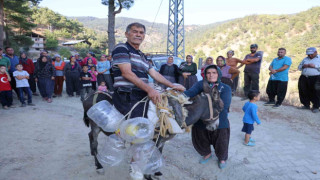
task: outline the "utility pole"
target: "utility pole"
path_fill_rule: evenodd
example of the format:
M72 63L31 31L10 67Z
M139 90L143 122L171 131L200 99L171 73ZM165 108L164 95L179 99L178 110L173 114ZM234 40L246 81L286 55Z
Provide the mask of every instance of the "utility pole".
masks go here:
M179 57L183 59L185 58L185 43L184 38L185 34L184 27L184 0L169 0L169 6L168 27L167 48L167 54Z

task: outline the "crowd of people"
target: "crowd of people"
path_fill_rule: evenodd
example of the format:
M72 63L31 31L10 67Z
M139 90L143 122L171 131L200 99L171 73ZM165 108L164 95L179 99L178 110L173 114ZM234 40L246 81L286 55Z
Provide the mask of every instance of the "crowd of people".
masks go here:
M63 86L65 80L67 96L72 97L75 95L83 101L86 95L93 91L99 90L99 92L108 91L106 90L113 91L113 79L111 76L111 56L102 55L99 62L95 58L93 53L89 52L85 58L81 59L78 53L70 57L67 63L61 59L61 55L57 54L52 58L49 56L47 51L42 51L36 62L29 58L25 52L21 52L19 57L14 54L14 50L10 47L5 47L5 55L0 47L0 65L1 69L0 94L1 103L4 109L14 108L12 90L14 91L21 103L20 107L31 106L35 105L32 101L32 96L39 96L36 86L43 100L51 103L53 98L60 97L62 96ZM26 102L25 93L28 98Z
M202 80L197 79L197 66L191 55L186 55L186 61L177 66L173 61L173 57L169 57L166 64L162 65L158 73L148 61L146 56L139 49L140 45L144 39L146 30L144 25L137 23L133 23L127 26L125 34L128 42L117 45L110 56L102 55L99 62L91 52L82 60L77 53L69 58L70 62L64 62L58 54L52 59L45 50L35 64L27 57L26 53L21 53L19 57L15 56L13 49L9 47L5 48L5 55L0 48L0 96L3 109L12 108L12 89L16 92L22 107L26 106L24 92L28 97L27 104L33 106L32 95L36 95L36 83L43 100L52 103L52 97L61 97L64 80L68 96L73 97L75 93L82 101L90 91L111 91L114 105L119 112L126 115L135 104L147 96L156 104L161 100L159 92L148 85L148 74L164 88L169 87L183 92L187 97L194 97L202 92L206 92L215 87L219 90L223 106L219 116L219 126L217 130L211 131L206 128L202 121L198 121L192 128L192 142L198 153L203 156L199 162L204 165L212 156L210 146L213 145L218 161L218 165L222 170L227 164L230 133L230 125L228 116L232 95L236 92L240 73L239 68L244 67L244 96L242 100L250 99L243 107L244 114L242 131L245 132L244 144L248 146L255 146L255 140L250 137L253 130L253 123L261 124L257 114L258 106L254 103L260 99L259 82L260 71L263 54L258 48L257 44L250 45L250 52L243 60L233 57L235 52L231 50L227 52L227 57L217 56L215 63L213 57L207 57L201 69ZM319 113L320 97L320 58L317 54L316 48L312 47L306 50L307 57L303 59L298 68L302 73L299 79L299 90L300 100L303 105L300 109L310 109L312 103L312 113ZM270 100L264 105L272 105L275 109L280 107L286 95L288 83L288 75L292 62L290 57L286 56L286 48L279 48L277 56L269 66L270 76L266 91ZM143 112L144 105L139 103L131 113L131 118L147 116Z

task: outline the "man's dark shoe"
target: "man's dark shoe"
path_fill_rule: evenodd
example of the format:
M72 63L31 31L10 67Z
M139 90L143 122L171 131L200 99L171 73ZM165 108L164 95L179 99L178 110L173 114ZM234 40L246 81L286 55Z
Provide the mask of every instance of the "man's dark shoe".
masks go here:
M55 98L58 96L54 94L52 97Z
M278 108L282 105L278 104L276 104L271 107L275 108Z
M268 101L270 102L264 103L264 106L274 106L275 104L276 103L272 101Z
M313 114L314 113L318 113L319 111L319 109L312 109Z
M311 108L307 106L299 106L301 107L297 107L297 109L308 110Z

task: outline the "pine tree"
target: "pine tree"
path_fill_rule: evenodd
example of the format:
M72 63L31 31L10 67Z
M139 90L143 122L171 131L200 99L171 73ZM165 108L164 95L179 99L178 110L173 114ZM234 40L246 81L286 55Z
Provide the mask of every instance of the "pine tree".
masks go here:
M36 26L33 24L30 17L32 13L31 8L32 5L35 5L42 0L0 0L0 19L1 23L0 32L0 46L3 47L4 39L4 33L6 38L5 41L7 46L22 46L26 47L32 45L33 43L30 37L25 36L26 33L31 31L32 28Z
M122 8L130 9L129 8L133 6L134 0L102 0L102 4L108 6L109 6L108 13L108 52L110 55L115 45L115 15L121 13ZM116 9L117 6L118 8L118 10L114 10Z

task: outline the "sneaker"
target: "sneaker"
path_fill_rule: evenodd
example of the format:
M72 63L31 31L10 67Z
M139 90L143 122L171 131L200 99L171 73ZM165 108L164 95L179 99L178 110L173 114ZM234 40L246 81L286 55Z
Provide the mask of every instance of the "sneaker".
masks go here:
M58 96L54 94L52 97L55 98Z
M297 109L308 110L311 108L307 106L299 106L301 107L297 107Z
M246 144L245 142L244 145L253 147L254 145L255 147L255 143L254 142L250 142L250 141Z
M9 109L8 106L3 106L3 110L4 109L8 110Z
M137 167L136 169L133 165L130 165L129 173L131 178L133 179L131 180L142 180L144 179L144 175L140 172L137 170L136 171Z
M20 107L26 107L26 104L21 104Z
M319 109L312 109L313 114L314 113L318 113L319 111Z
M36 105L32 103L28 103L28 106L34 106Z
M220 161L218 162L218 166L220 169L224 169L225 168L227 164L226 161L223 163Z
M43 101L47 101L48 99L49 98L45 97L44 96Z
M50 103L52 103L52 99L50 98L48 98L47 102Z
M265 103L264 102L264 106L274 106L275 104L275 102L273 101L269 101Z
M249 140L249 142L251 142L255 143L256 142L255 139L254 139L250 137Z
M278 104L276 104L271 107L275 108L278 108L282 105Z

